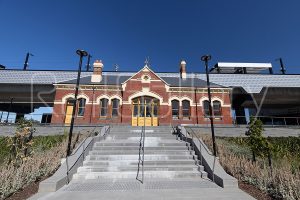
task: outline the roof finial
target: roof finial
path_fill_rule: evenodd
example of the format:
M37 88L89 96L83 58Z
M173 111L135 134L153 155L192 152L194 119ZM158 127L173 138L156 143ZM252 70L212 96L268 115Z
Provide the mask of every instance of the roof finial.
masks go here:
M119 68L118 64L115 64L114 66L115 68L116 73L117 72Z
M148 66L150 66L150 60L149 56L147 57L146 57L145 61L145 65Z

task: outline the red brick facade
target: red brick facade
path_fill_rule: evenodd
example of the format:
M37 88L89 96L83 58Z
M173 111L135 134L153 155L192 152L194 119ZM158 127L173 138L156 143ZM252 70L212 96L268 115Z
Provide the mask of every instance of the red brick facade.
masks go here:
M91 85L80 85L80 88L78 98L85 98L86 100L84 115L76 117L75 122L77 124L97 124L114 123L131 124L132 116L132 99L141 96L148 96L153 97L159 100L159 104L158 121L159 125L182 124L209 124L209 119L204 116L203 105L203 101L208 99L205 87L201 88L187 87L173 87L169 85L152 71L147 67L144 68L126 81L120 85ZM60 124L64 123L66 110L66 103L68 98L74 97L75 85L71 84L57 84L52 120L52 124ZM212 100L218 100L221 104L221 117L215 119L215 123L222 124L232 124L230 98L229 96L230 88L212 88ZM108 113L107 117L100 117L100 98L105 98L109 99ZM118 117L111 117L111 109L112 111L111 100L115 98L120 100L119 114ZM190 103L190 118L183 118L182 115L181 102L187 99ZM180 104L179 115L179 119L173 119L171 101L173 99L179 100Z

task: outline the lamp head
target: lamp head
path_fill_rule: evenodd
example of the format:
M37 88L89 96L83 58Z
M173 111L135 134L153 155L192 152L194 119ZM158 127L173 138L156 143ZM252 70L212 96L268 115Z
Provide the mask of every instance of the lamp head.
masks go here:
M205 55L201 57L202 62L203 61L207 61L211 60L211 55Z
M84 57L88 55L88 53L84 50L77 50L76 52L79 56Z

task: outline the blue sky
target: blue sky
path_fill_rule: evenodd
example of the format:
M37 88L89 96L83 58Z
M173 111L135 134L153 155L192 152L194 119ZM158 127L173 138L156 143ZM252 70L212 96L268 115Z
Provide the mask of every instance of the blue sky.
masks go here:
M84 1L66 0L51 0L47 1L29 0L24 1L16 0L0 0L0 63L10 68L22 68L26 52L29 51L35 55L30 60L30 69L77 69L78 57L75 53L76 49L84 49L91 53L94 59L102 59L106 70L113 70L113 65L118 63L120 71L135 71L144 65L145 57L149 56L154 71L178 71L178 64L181 59L186 59L189 72L204 72L203 64L200 60L201 55L209 53L212 57L211 66L219 61L228 62L273 62L274 72L279 72L279 63L274 59L282 57L289 73L300 73L300 63L299 59L300 45L300 1L294 0L287 1L279 0L228 0L224 1L220 0L125 0L88 0Z

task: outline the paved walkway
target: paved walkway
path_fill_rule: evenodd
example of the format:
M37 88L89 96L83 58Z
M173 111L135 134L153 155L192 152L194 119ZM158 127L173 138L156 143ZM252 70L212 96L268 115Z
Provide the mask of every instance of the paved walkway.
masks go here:
M226 189L219 187L210 181L204 179L200 181L191 179L170 180L166 181L167 180L152 179L142 184L135 180L125 180L113 182L105 182L93 180L86 180L82 182L73 182L54 193L51 193L38 199L45 200L76 200L87 199L91 200L95 199L100 200L158 200L180 200L184 199L191 200L198 199L218 200L222 199L227 200L241 199L246 200L255 199L239 189L230 188Z

